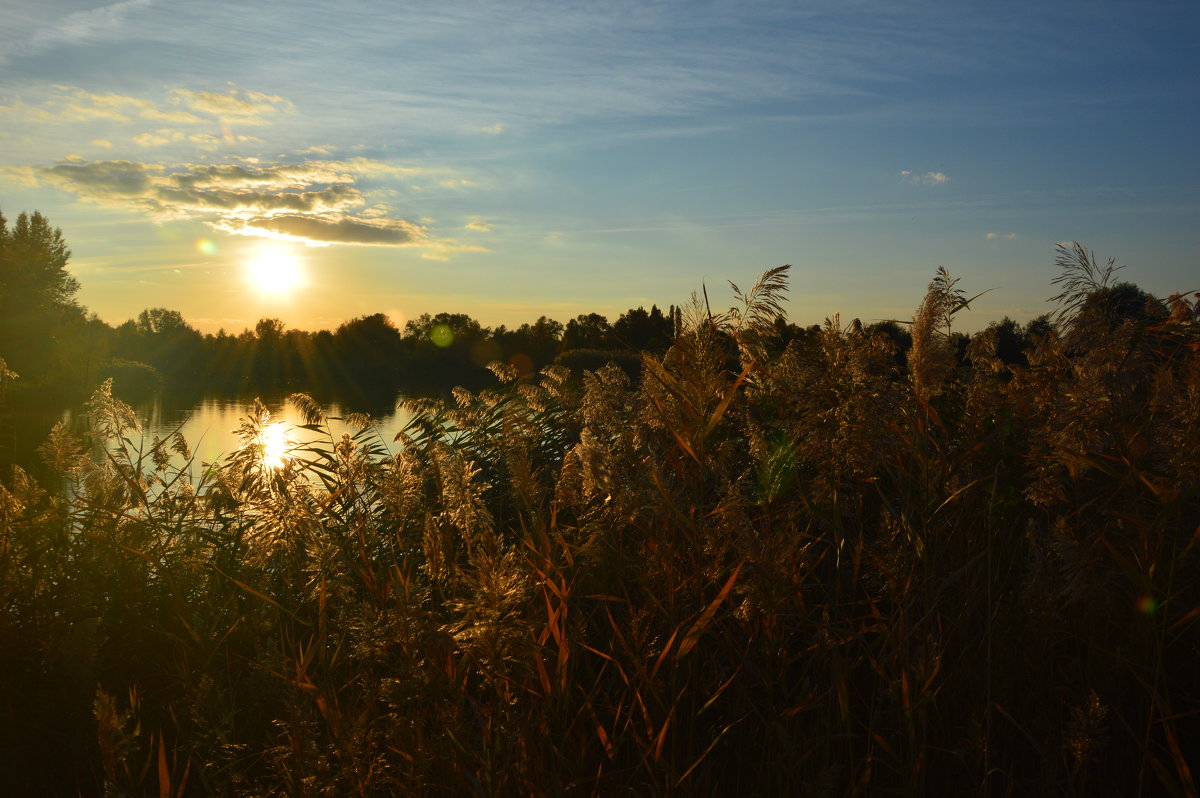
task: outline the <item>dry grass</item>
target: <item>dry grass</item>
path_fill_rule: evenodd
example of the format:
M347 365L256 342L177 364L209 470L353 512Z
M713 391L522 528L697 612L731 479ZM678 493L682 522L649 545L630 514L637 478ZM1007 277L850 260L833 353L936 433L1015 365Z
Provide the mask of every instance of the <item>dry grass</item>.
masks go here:
M714 315L698 302L666 356L645 356L640 386L612 366L573 382L559 369L521 383L501 367L502 388L414 405L417 415L391 456L365 418L357 435L333 438L318 405L309 400L306 456L274 469L263 460L261 407L247 415L244 447L220 464L197 467L180 437L138 445L129 410L102 389L93 401L93 428L112 454L97 464L60 428L43 452L70 488L48 492L18 471L0 486L0 650L4 777L18 793L138 795L916 795L1197 795L1190 742L1198 738L1197 537L1200 519L1200 304L1182 296L1121 318L1097 306L1109 274L1077 252L1076 274L1102 280L1092 287L1067 281L1060 329L1033 344L1026 368L997 360L994 335L977 335L964 365L949 346L950 318L968 300L941 271L915 316L909 369L899 367L890 339L832 319L811 343L774 341L787 269L772 270L727 313Z

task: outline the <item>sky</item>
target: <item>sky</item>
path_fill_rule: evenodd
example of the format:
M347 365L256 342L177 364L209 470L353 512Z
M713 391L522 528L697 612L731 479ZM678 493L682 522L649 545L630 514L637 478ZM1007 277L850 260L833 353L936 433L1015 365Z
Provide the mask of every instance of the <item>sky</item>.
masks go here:
M794 321L910 319L937 267L945 266L976 299L964 330L1007 316L1024 321L1050 310L1056 243L1076 241L1128 267L1119 275L1160 296L1200 288L1200 2L1129 2L736 2L511 0L423 3L184 0L15 0L0 27L0 210L9 220L36 208L64 231L84 306L116 324L149 307L174 308L202 332L239 331L268 316L300 329L332 328L353 317L384 311L399 326L423 313L462 312L492 326L599 312L613 320L628 307L681 304L704 286L714 306L730 305L730 280L745 288L768 267L792 264L789 316Z

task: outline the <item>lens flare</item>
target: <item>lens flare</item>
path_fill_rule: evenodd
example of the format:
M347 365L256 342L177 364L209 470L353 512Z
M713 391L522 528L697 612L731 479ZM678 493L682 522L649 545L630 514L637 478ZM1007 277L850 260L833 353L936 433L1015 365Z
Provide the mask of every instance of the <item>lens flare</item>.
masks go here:
M1143 595L1137 599L1136 606L1139 611L1147 615L1151 615L1155 613L1159 605L1156 599L1148 595Z
M199 238L194 241L194 246L197 251L204 255L209 256L215 255L217 251L217 246L216 242L208 238Z
M510 356L507 361L508 365L512 366L517 372L518 376L526 376L533 373L533 361L528 355L518 352Z
M442 324L434 326L430 331L429 336L432 343L441 348L449 347L453 342L454 338L453 330L447 325Z

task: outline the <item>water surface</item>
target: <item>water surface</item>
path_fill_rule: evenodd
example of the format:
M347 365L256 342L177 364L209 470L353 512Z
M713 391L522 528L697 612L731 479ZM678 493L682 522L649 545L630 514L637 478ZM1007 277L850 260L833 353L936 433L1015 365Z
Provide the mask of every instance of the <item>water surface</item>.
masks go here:
M238 448L242 444L236 432L243 419L251 415L254 397L206 396L188 408L172 408L160 399L136 407L146 444L152 443L154 436L165 438L176 432L181 433L195 456L195 463L215 463ZM267 397L262 400L270 414L270 423L282 425L285 438L296 445L316 440L329 440L328 436L298 428L306 422L301 412L285 397ZM411 419L410 412L393 407L386 415L370 416L378 441L392 453L396 451L395 436ZM350 412L338 403L327 403L322 406L329 419L328 428L335 441L344 433L354 434L360 428L347 424L343 419Z

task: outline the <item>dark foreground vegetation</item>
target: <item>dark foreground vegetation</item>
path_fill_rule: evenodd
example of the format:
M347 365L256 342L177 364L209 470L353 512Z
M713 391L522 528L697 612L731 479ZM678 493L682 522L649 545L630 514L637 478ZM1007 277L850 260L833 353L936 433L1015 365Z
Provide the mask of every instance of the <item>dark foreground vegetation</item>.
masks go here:
M999 324L967 339L950 334L966 296L940 270L911 322L911 348L901 353L894 330L838 322L785 342L780 305L787 267L770 271L725 314L692 304L665 354L643 354L638 380L610 365L574 377L559 365L528 377L498 363L499 387L414 403L416 417L396 445L378 440L365 417L356 436L330 437L318 404L305 396L307 456L272 465L261 442L262 408L252 408L241 432L246 445L218 465L191 464L186 440L141 440L131 412L104 387L91 400L92 431L114 454L99 464L60 426L41 450L62 483L42 486L15 469L0 487L0 773L11 795L1194 795L1200 700L1200 301L1179 295L1162 302L1113 277L1079 247L1061 251L1060 318L1023 331Z

